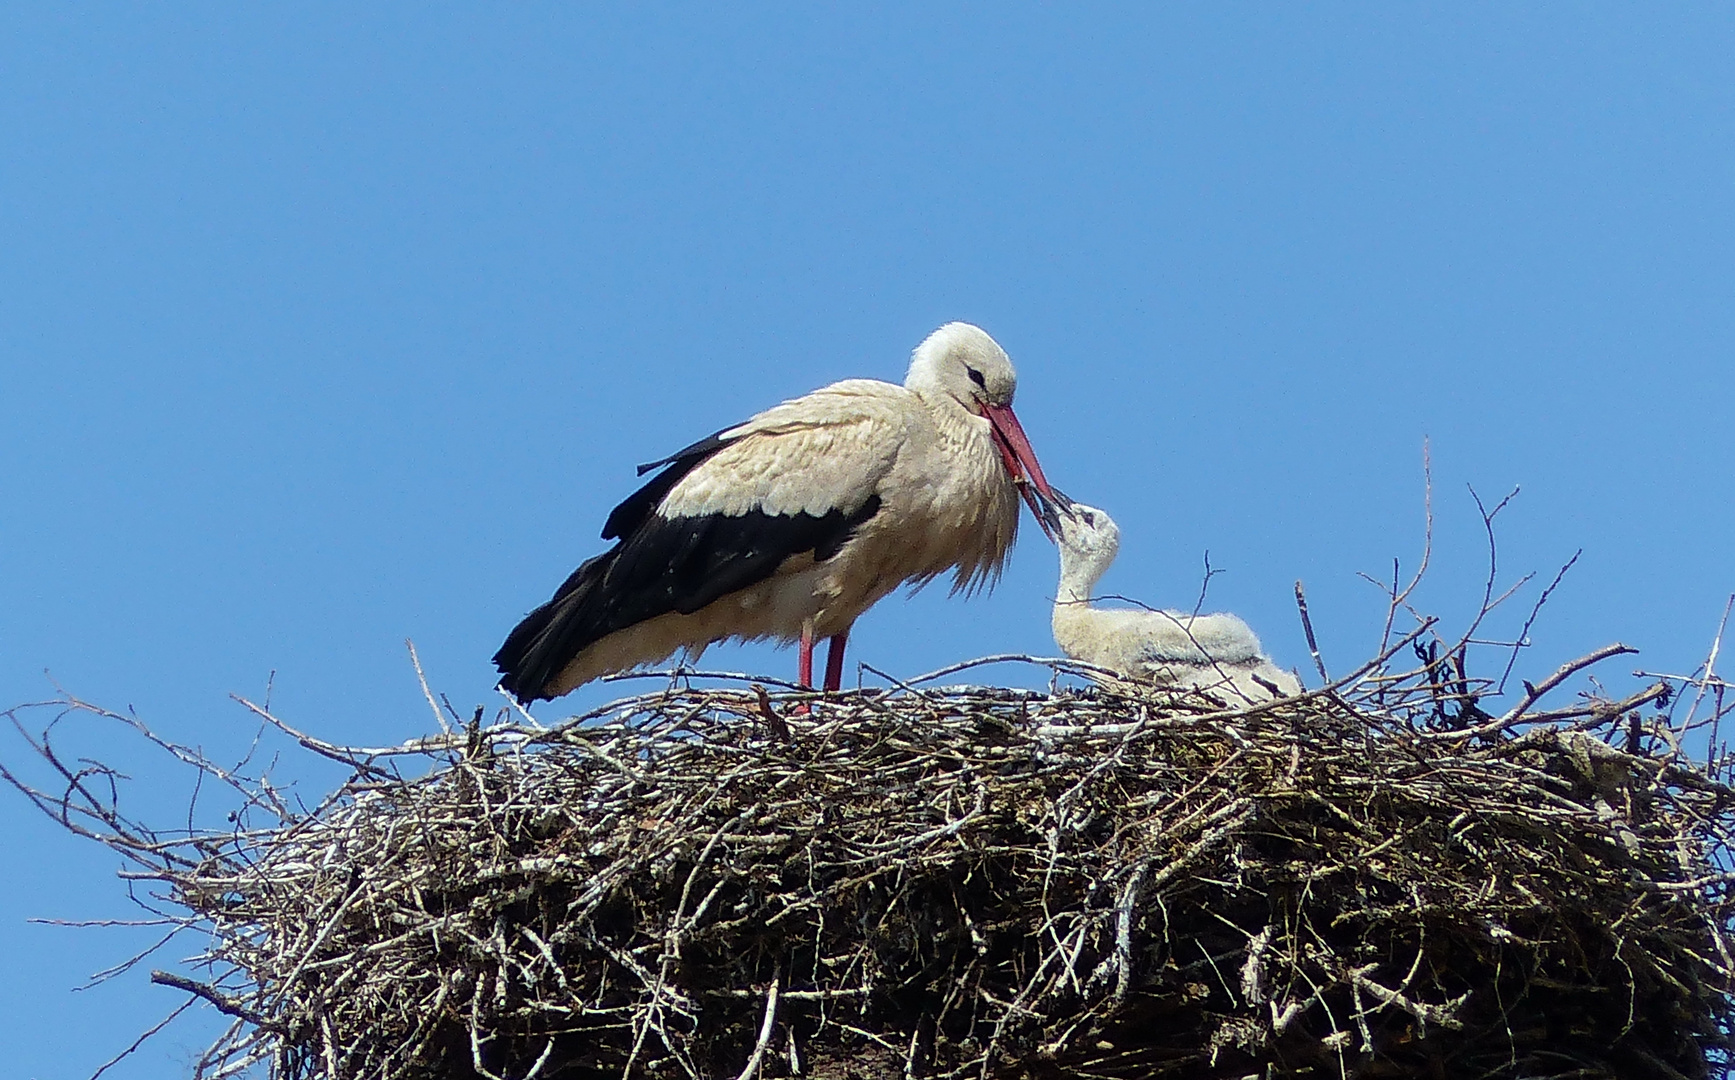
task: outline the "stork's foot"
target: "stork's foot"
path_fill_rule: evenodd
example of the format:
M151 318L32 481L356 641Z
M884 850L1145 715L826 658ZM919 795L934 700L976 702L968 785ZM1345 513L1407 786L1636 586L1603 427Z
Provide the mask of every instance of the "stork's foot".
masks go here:
M815 643L812 623L804 624L799 644L798 661L798 684L805 689L813 689L813 652Z

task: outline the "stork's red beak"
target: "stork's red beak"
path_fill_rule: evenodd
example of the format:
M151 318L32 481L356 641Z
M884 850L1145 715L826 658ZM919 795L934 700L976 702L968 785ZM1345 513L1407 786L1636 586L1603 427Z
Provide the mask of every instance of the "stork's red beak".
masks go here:
M1028 439L1010 406L999 406L983 402L982 411L991 424L994 437L1006 468L1045 534L1053 538L1049 522L1052 515L1043 507L1056 501L1056 495L1043 473ZM1039 505L1038 496L1043 500Z

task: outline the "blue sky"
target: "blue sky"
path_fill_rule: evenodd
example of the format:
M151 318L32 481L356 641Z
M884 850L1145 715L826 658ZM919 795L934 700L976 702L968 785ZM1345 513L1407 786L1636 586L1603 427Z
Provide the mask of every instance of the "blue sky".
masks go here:
M1501 572L1551 574L1578 548L1585 553L1545 612L1520 669L1533 674L1615 639L1639 646L1650 669L1688 670L1702 659L1735 578L1731 433L1735 155L1735 14L1719 6L1293 5L616 8L302 5L17 6L0 11L0 702L69 693L137 713L169 736L238 757L255 730L228 694L263 695L290 721L333 741L395 742L432 726L402 644L413 637L433 682L461 707L495 701L488 658L513 623L601 545L596 530L645 462L778 400L848 375L901 379L910 349L938 323L964 318L989 328L1020 365L1019 413L1052 480L1121 521L1124 553L1102 590L1190 606L1210 551L1210 607L1242 613L1284 664L1306 661L1289 589L1305 579L1329 663L1346 669L1373 647L1384 605L1357 573L1413 565L1422 542L1422 440L1432 441L1437 549L1421 606L1460 623L1479 598L1486 553L1467 485L1492 498L1524 489L1502 519ZM0 888L0 1058L8 1075L83 1078L181 1000L136 972L86 992L71 988L148 941L144 931L67 930L24 918L131 918L112 856L66 837L14 795L0 793L9 871ZM1055 554L1029 528L998 592L965 602L937 589L887 601L858 623L851 656L903 676L999 650L1047 653ZM184 780L100 729L73 727L67 741L130 766L134 806L173 820ZM170 1031L108 1076L177 1077L214 1022L203 1016ZM716 649L707 664L788 676L792 652ZM588 687L558 706L596 705L619 687ZM311 794L331 777L290 759Z

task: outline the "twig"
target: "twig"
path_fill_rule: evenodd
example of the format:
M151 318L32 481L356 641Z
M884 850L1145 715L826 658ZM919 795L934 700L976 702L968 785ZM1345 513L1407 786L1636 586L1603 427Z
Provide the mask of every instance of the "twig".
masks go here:
M288 1034L287 1029L276 1021L256 1011L213 987L173 973L154 969L151 974L151 982L183 990L207 1001L223 1013L241 1019L255 1026L281 1035Z
M903 681L906 685L915 686L966 670L983 666L1004 663L1021 663L1043 666L1070 673L1084 673L1120 677L1121 673L1111 669L1065 657L1047 657L1009 653L997 654L957 663Z
M190 1007L197 998L188 998L161 1020L138 1037L132 1044L98 1068L88 1080L97 1080L106 1072L136 1051L149 1039L161 1031Z
M1638 650L1619 643L1613 643L1563 665L1547 678L1536 684L1525 683L1526 695L1515 707L1495 722L1495 728L1509 725L1521 716L1540 698L1580 670L1617 655L1636 654Z
M1208 548L1203 554L1204 572L1201 582L1201 587L1192 613L1196 618L1203 609L1210 582L1215 576L1223 571L1211 567Z
M1308 647L1318 673L1323 683L1331 683L1322 659L1308 610L1303 583L1299 578L1294 584L1294 592L1300 617Z
M1528 635L1544 605L1583 553L1581 547L1561 568L1547 587L1543 589L1512 644L1510 654L1494 692L1498 694L1504 694L1507 681L1510 676L1521 649L1528 644Z
M446 735L452 735L452 730L438 704L427 680L412 639L406 638L405 644L410 656L419 686L433 714L439 729ZM268 704L264 711L269 712Z
M775 1028L782 977L782 972L778 971L774 975L766 995L766 1003L762 1022L754 1048L746 1064L736 1080L753 1080L758 1074Z
M1714 670L1724 633L1732 607L1735 607L1735 593L1732 593L1727 601L1703 669L1705 673L1700 681L1692 704L1683 723L1683 728L1690 727L1708 686L1712 685L1716 678Z
M1394 579L1379 648L1382 653L1389 642L1396 614L1423 579L1430 564L1434 523L1432 503L1431 449L1430 440L1425 437L1422 450L1424 474L1424 505L1425 515L1424 548L1418 567L1409 584L1399 592L1396 579L1397 565L1394 558Z

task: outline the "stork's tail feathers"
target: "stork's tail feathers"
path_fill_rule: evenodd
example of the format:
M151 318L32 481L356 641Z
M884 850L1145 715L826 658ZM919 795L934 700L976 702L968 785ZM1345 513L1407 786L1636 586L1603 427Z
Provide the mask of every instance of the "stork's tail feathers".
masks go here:
M611 634L668 614L691 615L726 595L767 580L789 556L810 552L817 563L835 557L858 527L880 510L881 498L875 493L852 512L769 514L759 510L733 515L717 514L666 519L652 513L613 548L579 566L549 601L522 619L493 659L502 676L500 684L521 702L557 697L577 685L560 679L565 669L589 647ZM668 655L664 650L638 659L652 663Z
M522 704L558 696L553 685L574 654L570 631L593 587L604 577L618 552L617 547L585 562L574 571L550 600L534 610L516 625L492 659L500 675L499 685Z

